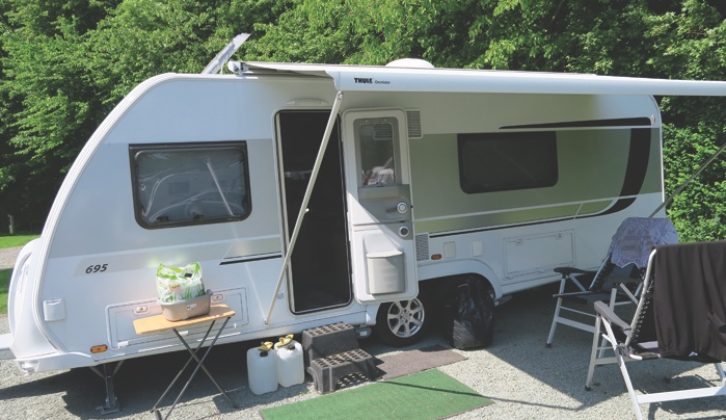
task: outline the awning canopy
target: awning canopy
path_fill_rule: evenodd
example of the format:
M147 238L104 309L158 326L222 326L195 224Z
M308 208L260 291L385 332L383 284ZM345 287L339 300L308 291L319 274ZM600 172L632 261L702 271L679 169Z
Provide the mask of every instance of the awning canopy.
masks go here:
M726 96L726 82L637 78L627 77L601 76L590 74L481 70L415 68L314 64L243 62L237 66L245 73L290 73L311 76L332 78L337 91L475 93L564 94L609 95L699 96Z

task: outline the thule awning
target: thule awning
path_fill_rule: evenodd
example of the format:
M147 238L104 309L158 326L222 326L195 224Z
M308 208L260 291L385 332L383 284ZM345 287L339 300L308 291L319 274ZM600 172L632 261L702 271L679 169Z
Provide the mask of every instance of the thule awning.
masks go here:
M242 62L237 67L244 73L283 73L332 78L337 91L419 92L552 94L619 95L692 96L726 96L726 81L702 81L603 76L588 74L479 70L442 69L313 64Z

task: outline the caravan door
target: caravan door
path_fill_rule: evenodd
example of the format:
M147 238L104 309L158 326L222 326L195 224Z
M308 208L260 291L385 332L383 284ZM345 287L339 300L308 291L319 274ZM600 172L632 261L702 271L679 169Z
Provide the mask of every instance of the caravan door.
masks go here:
M418 295L418 285L412 216L413 210L410 186L410 171L406 125L404 112L397 110L381 111L350 111L343 114L344 130L344 148L349 229L351 245L351 257L354 297L359 302L384 302L410 299Z

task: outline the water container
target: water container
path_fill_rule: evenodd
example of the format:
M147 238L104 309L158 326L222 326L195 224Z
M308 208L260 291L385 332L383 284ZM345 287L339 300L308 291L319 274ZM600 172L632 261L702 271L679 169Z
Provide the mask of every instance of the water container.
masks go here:
M305 378L303 357L303 353L301 344L293 339L293 335L291 334L284 337L280 337L279 341L275 345L275 357L277 361L277 380L281 386L286 387L303 383Z
M257 395L275 391L278 389L277 364L272 342L264 342L261 346L249 349L247 353L248 380L250 391Z

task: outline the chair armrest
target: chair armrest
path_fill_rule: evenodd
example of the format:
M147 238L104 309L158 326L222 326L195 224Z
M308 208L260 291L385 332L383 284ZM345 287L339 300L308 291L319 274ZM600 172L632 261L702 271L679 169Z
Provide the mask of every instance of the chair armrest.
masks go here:
M569 275L576 274L594 274L594 271L587 270L583 270L578 268L572 267L558 267L553 269L553 271L560 274L564 277L571 276Z
M583 291L569 292L553 294L553 298L572 298L584 296L598 295L602 295L609 298L609 291L599 291L585 290Z
M598 295L602 295L609 299L610 295L612 289L604 289L600 290L586 290L582 291L570 292L557 293L552 295L553 298L574 298L584 296ZM615 286L614 288L618 297L627 296L622 290Z
M631 325L627 323L617 316L611 308L604 302L599 301L594 303L595 312L610 323L615 325L622 329L625 334L629 334L631 330Z

